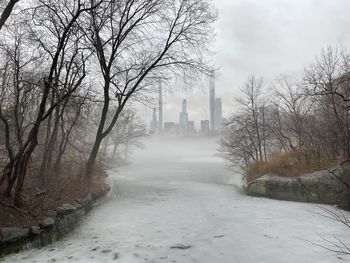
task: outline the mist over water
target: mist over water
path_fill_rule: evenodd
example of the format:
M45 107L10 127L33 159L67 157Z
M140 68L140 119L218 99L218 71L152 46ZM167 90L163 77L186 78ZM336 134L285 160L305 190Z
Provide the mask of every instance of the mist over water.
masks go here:
M317 262L322 263L340 262L338 258L310 242L317 242L324 238L331 238L335 234L340 238L346 238L347 234L345 227L317 214L321 209L315 204L296 203L250 197L243 194L240 187L240 175L232 172L217 153L217 138L152 138L144 140L145 149L134 149L130 158L131 164L126 166L111 168L109 172L112 189L109 201L92 211L78 229L61 241L43 249L23 252L5 258L6 262L76 262L80 263L107 262L137 263L144 262L163 263L185 263L189 262L208 263L218 262L223 263L241 262L248 263L266 262L273 263Z
M166 180L185 180L204 181L222 184L232 184L241 185L241 174L235 174L229 169L228 164L222 159L218 150L219 146L218 142L220 138L218 136L214 137L176 137L172 138L155 136L144 139L144 149L133 148L130 159L131 163L131 167L125 167L121 169L121 175L126 174L133 178L141 177L145 179L158 179L162 180L166 177ZM146 167L155 169L149 174L142 170ZM140 169L140 174L134 172L130 175L130 170L138 169ZM161 175L154 172L157 170L161 171ZM218 168L219 166L221 170L214 170Z
M135 151L131 161L135 163L143 161L149 161L153 162L157 160L162 160L162 159L178 161L191 161L196 159L194 158L202 158L206 157L212 161L216 159L218 151L217 150L219 146L218 143L219 137L195 137L191 138L181 137L170 138L162 137L151 137L144 140L145 148Z

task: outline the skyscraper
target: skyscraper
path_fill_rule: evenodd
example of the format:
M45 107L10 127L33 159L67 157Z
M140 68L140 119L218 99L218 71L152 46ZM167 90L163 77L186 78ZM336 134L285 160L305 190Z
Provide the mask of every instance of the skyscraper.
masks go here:
M188 130L187 124L188 126L188 121L187 104L187 100L185 99L183 99L182 104L182 111L180 113L180 121L179 119L180 132L186 134Z
M160 79L159 84L159 119L158 128L159 134L162 134L163 132L163 101L162 83L162 82Z
M209 82L209 101L210 125L210 130L213 131L215 130L215 73L213 69Z
M222 102L221 98L216 98L215 101L214 122L215 126L214 130L218 130L221 129L222 125Z

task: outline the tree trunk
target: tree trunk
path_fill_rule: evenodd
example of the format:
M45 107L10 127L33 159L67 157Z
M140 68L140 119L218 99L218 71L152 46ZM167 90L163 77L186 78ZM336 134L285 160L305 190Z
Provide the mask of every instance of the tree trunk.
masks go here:
M47 171L50 173L52 170L52 161L56 144L57 143L58 131L59 129L60 115L64 113L62 112L61 114L61 108L59 105L56 107L55 116L55 120L52 135L49 144L47 160Z
M63 152L60 151L58 154L55 162L53 172L54 170L55 175L59 175L61 171L61 163L63 155Z
M58 152L56 160L54 166L54 170L56 175L60 174L61 168L61 164L62 158L67 146L68 142L69 135L68 131L66 135L63 130L62 128L62 139L60 143L58 148ZM63 126L64 124L62 123L61 125Z
M4 184L3 183L7 180L6 179L10 177L13 169L14 161L15 160L10 160L10 161L3 170L3 173L1 177L0 178L0 186Z
M24 182L25 178L28 164L29 159L31 155L31 151L28 152L27 151L21 159L19 164L18 177L15 192L14 201L14 205L17 207L21 207L23 204L23 195L22 197Z
M101 115L99 126L96 135L94 144L88 160L86 165L85 174L85 179L89 187L90 185L92 173L99 150L104 137L103 134L108 113L109 107L109 93L110 81L107 77L105 80L104 89L104 103Z
M43 155L42 159L39 173L39 177L41 181L41 185L44 186L45 186L46 182L45 178L47 159L47 150L49 142L50 134L51 134L51 130L52 114L50 114L48 118L46 130L45 142L44 144Z
M3 11L0 18L0 30L1 30L6 21L9 17L10 16L15 5L19 0L10 0L9 2Z
M85 180L87 181L88 185L89 186L90 186L91 178L92 176L95 163L95 161L97 157L102 140L102 138L98 137L97 137L94 144L93 148L91 152L88 160L86 165L85 174Z
M12 192L13 186L17 178L19 166L19 162L18 158L17 158L12 167L13 168L9 170L7 174L7 186L4 194L6 195L4 196L10 197Z
M104 143L103 146L102 154L100 156L100 160L102 161L106 155L107 154L107 150L109 141L109 137L107 135L107 138L106 138Z
M60 108L61 107L57 106L55 112L55 113L54 125L51 133L51 116L49 116L48 126L47 130L46 137L44 152L40 170L40 175L42 186L44 187L46 186L47 176L51 173L52 167L52 158L55 147L56 142L57 140L58 128L59 126Z

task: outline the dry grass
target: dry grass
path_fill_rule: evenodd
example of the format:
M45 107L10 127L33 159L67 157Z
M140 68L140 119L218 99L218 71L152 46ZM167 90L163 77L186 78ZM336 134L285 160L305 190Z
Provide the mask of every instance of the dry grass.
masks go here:
M79 163L79 160L66 160L62 164L60 175L48 177L46 190L40 189L40 181L37 175L39 167L37 163L30 168L27 175L25 187L23 194L24 200L24 205L20 210L13 208L12 199L2 195L5 185L0 188L0 227L29 227L33 225L37 225L44 217L52 215L54 210L63 204L71 203L77 199L85 197L89 189L86 184L82 179L84 170L83 163ZM90 193L101 193L105 187L105 181L107 174L104 167L101 163L97 162L93 172L92 182L90 189Z
M266 162L256 162L249 166L246 170L246 174L245 178L247 182L253 181L266 174L274 174L285 177L291 177L296 176L302 174L309 173L322 170L333 167L340 163L338 159L323 159L318 161L314 160L310 154L304 152L298 151L290 151L288 152L284 152L272 155Z

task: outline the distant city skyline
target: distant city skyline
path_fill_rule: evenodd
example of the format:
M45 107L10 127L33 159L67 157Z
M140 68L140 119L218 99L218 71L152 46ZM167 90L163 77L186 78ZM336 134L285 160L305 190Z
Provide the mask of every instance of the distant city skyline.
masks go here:
M240 89L247 78L253 74L264 77L268 86L279 74L288 74L301 79L305 67L314 62L315 58L320 52L322 48L328 45L335 45L341 48L350 46L350 20L348 13L350 6L350 0L317 0L313 1L297 0L268 0L264 1L258 0L214 0L219 16L216 25L216 41L213 45L213 65L218 68L216 76L216 96L222 98L223 117L227 118L234 113L235 107L234 98L240 95ZM200 128L200 120L209 119L208 112L209 108L208 101L209 90L208 79L204 78L202 88L196 88L176 85L168 91L164 90L164 122L178 122L178 107L184 97L188 100L188 113L196 123L196 129ZM153 111L151 106L143 106L139 113L148 122Z
M207 128L203 128L203 124L207 121L209 122L209 127L208 131L214 132L218 130L222 127L223 119L223 115L222 100L220 97L216 97L216 84L215 71L212 71L211 75L208 80L208 87L209 91L208 102L209 102L207 116L199 121L189 120L188 106L187 99L183 97L181 104L181 110L179 114L178 122L170 121L166 120L164 123L164 114L163 109L165 105L163 103L163 93L162 82L159 82L158 105L158 116L157 118L156 110L157 108L154 108L152 118L150 125L150 131L162 134L165 129L168 132L176 127L180 133L185 134L189 133L190 129L192 133L197 130L203 132ZM167 116L167 112L165 112L165 116Z

